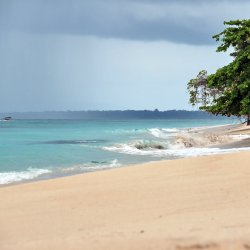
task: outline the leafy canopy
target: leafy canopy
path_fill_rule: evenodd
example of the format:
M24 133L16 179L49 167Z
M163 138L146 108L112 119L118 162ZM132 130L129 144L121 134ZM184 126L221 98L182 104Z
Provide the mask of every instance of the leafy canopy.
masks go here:
M196 78L190 80L188 84L188 89L190 96L190 103L193 105L200 103L201 104L200 109L216 115L235 116L248 116L249 121L250 109L250 19L246 20L236 20L223 23L228 26L225 30L212 37L217 41L222 43L217 49L217 52L226 52L229 48L234 50L229 54L233 57L233 61L229 64L217 70L214 74L208 75L206 70L200 71Z

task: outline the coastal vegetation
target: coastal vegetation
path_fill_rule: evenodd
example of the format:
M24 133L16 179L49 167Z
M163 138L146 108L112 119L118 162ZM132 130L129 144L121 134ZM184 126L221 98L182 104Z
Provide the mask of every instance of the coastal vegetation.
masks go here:
M250 125L250 19L245 20L235 20L223 23L228 26L220 33L212 37L217 41L222 43L217 47L217 52L223 52L230 51L230 54L233 58L232 62L225 66L219 69L213 74L208 75L207 71L205 70L200 71L196 78L190 80L188 84L188 89L190 96L190 103L193 105L200 104L200 109L213 114L218 115L243 117L246 118L247 125Z

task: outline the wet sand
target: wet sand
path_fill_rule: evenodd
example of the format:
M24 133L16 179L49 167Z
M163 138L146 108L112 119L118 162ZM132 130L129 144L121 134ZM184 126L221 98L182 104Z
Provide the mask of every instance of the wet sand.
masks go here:
M123 168L96 172L0 188L0 250L45 250L52 249L69 250L129 249L133 250L158 249L166 250L171 249L185 250L196 249L250 249L250 151L247 152L199 157L167 161L155 162Z

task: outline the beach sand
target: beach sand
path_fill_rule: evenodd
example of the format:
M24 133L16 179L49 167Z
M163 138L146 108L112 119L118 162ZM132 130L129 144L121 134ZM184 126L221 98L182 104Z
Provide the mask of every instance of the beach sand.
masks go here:
M167 250L175 249L179 250L212 249L250 249L250 152L198 157L149 163L145 164L60 178L4 187L0 188L0 250L48 250L52 249L69 250L106 250L131 249L135 250L158 249Z

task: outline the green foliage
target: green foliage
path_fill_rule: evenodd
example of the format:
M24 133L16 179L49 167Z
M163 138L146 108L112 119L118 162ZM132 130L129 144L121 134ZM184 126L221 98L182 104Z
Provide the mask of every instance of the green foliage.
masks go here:
M193 105L200 103L201 104L200 109L217 115L219 114L227 116L248 116L249 120L250 110L250 19L246 20L239 20L224 22L224 24L229 26L224 31L212 37L222 44L217 48L217 52L225 52L229 49L234 51L230 54L233 58L233 61L229 64L217 70L214 74L208 75L206 71L202 70L195 79L191 79L188 85L188 89L190 96L190 103Z
M213 114L219 114L229 116L233 115L238 116L248 116L249 120L250 110L250 19L246 20L236 20L223 23L229 26L224 31L212 37L222 44L217 48L217 52L226 52L229 48L234 50L230 55L233 57L233 61L229 64L217 70L214 74L208 75L205 70L200 71L196 78L189 81L188 85L188 89L190 96L190 103L193 105L200 103L201 104L200 109L204 110Z

